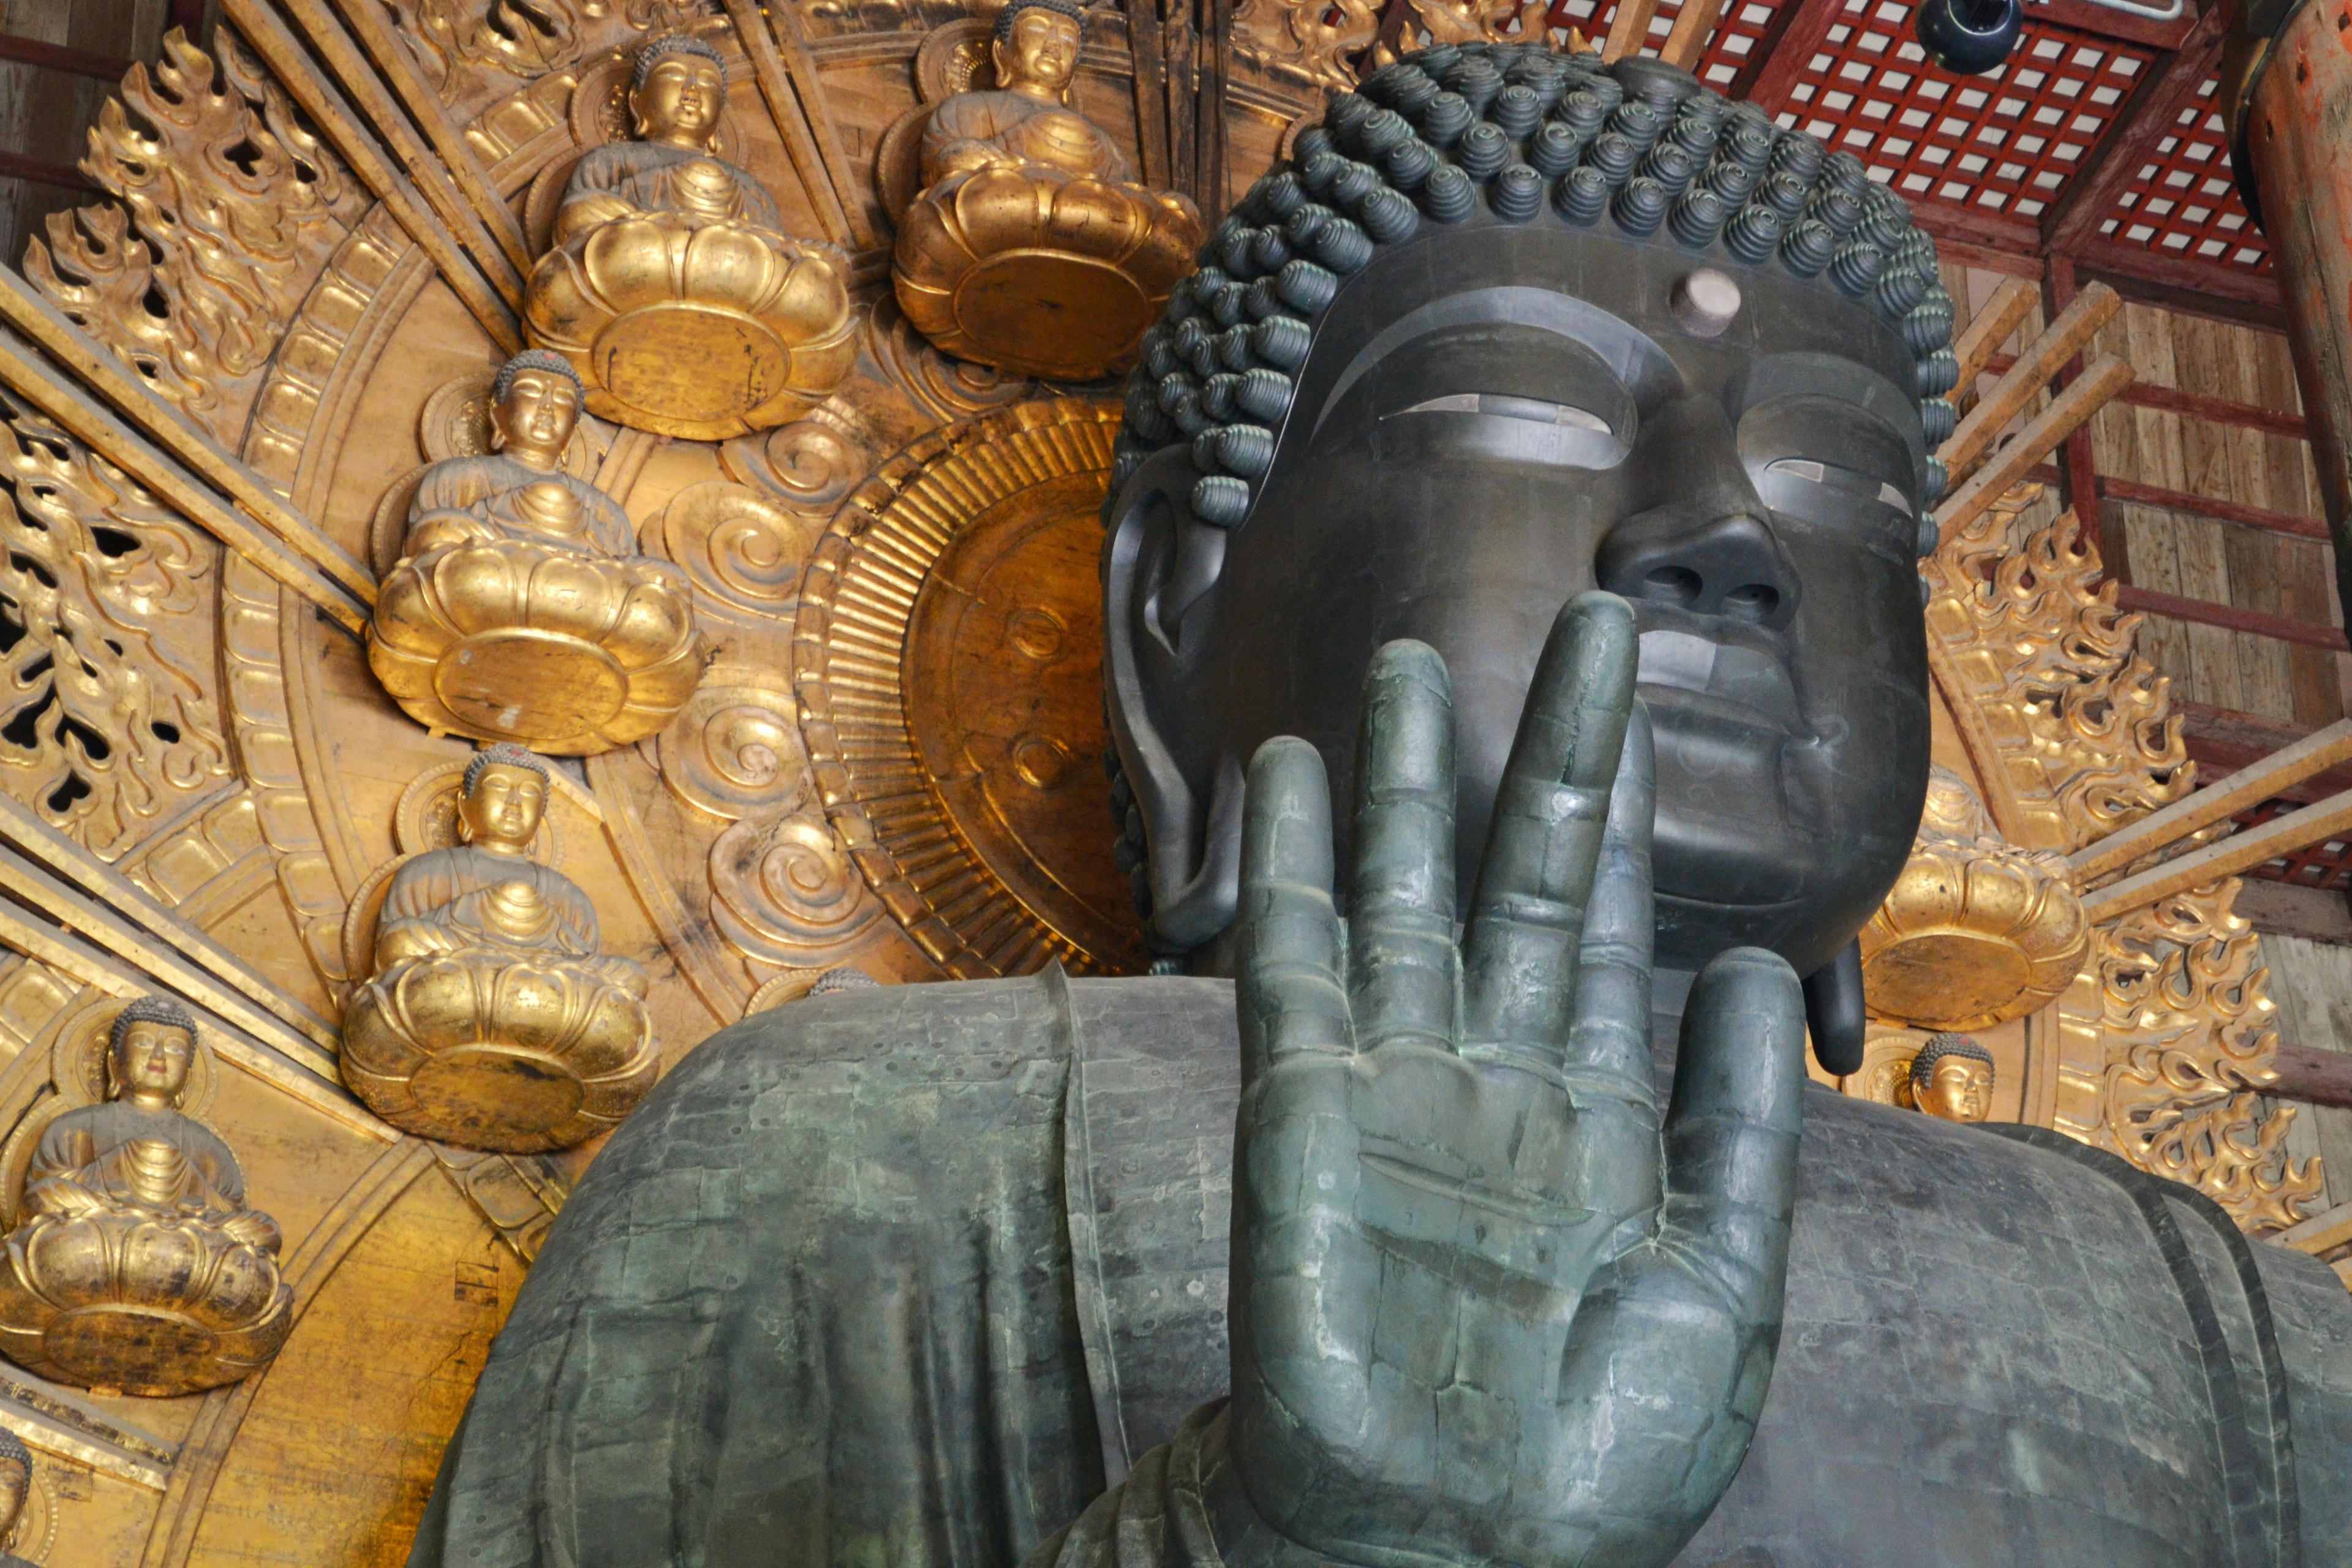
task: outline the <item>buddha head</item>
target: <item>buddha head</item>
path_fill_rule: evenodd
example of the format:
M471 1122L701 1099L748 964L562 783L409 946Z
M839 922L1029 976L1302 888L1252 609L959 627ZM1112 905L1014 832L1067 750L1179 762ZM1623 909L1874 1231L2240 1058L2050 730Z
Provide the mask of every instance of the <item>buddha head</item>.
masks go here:
M129 1100L147 1110L166 1110L175 1106L185 1089L193 1064L197 1026L186 1006L171 998L152 995L135 999L116 1016L110 1034L108 1064L110 1099Z
M13 1550L12 1535L28 1501L32 1474L32 1458L28 1448L14 1432L0 1427L0 1552Z
M641 141L694 151L707 150L717 129L724 103L728 78L722 58L714 47L690 35L672 33L650 41L636 57L627 101L635 136Z
M575 428L584 396L584 387L577 372L562 354L544 349L529 349L512 357L500 368L493 384L490 414L493 447L530 467L551 472L557 467Z
M991 57L998 87L1055 105L1062 104L1079 59L1083 8L1077 0L1010 0L996 16L992 37Z
M1857 162L1703 89L1689 73L1654 60L1468 45L1432 48L1371 75L1239 204L1142 345L1106 514L1106 668L1115 745L1149 851L1137 877L1164 948L1206 943L1230 921L1237 882L1240 780L1253 749L1273 734L1303 735L1321 749L1339 800L1349 795L1359 680L1381 644L1404 637L1433 644L1452 671L1459 786L1460 899L1470 899L1496 787L1547 630L1566 600L1597 585L1633 603L1641 636L1640 689L1656 733L1658 962L1688 970L1732 944L1771 947L1808 974L1853 938L1906 860L1927 783L1929 730L1919 555L1943 476L1929 449L1952 429L1951 300L1937 284L1934 246Z
M1985 1121L1990 1112L1996 1066L1990 1052L1970 1037L1955 1033L1942 1033L1933 1036L1913 1059L1909 1071L1909 1085L1913 1104L1923 1112L1954 1121L1973 1123Z
M535 755L516 745L501 742L480 751L468 763L462 781L458 809L460 837L475 847L514 856L523 856L538 832L544 812L550 783L546 765Z

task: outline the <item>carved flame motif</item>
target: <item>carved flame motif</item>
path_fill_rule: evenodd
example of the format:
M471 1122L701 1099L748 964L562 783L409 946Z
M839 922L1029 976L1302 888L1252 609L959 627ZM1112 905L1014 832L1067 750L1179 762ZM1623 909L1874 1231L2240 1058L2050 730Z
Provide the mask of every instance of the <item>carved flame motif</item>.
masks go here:
M26 275L73 320L144 374L150 384L234 450L252 393L312 277L367 207L366 194L293 114L289 100L225 30L216 36L217 61L174 31L164 40L165 60L152 72L135 65L93 129L84 170L129 207L90 206L48 218L48 245L33 242L24 261Z
M0 786L104 858L112 858L138 842L155 821L175 815L229 772L210 674L214 662L210 599L217 546L97 456L30 416L16 415L0 438Z
M2064 853L2096 840L2187 793L2193 780L2165 679L2135 647L2140 616L2117 612L2113 584L2096 588L2102 563L2070 510L2014 545L2017 521L2038 502L2042 487L2023 484L1945 542L1924 569L1934 591L1927 611L1931 664L1980 776L1992 818L2011 844ZM2283 1148L2291 1109L2263 1117L2253 1089L2272 1080L2276 1038L2255 933L2229 910L2239 884L2231 879L2093 929L2087 963L2057 1003L2061 1067L2055 1128L2209 1194L2250 1232L2290 1226L2321 1189L2317 1164L2293 1165Z
M703 13L701 0L387 0L404 36L428 67L428 74L446 100L456 98L450 76L460 66L484 68L531 79L576 63L600 48L611 47L630 34L681 27Z
M2293 1162L2284 1144L2295 1110L2283 1106L2261 1118L2254 1090L2276 1079L2270 1064L2277 1044L2257 940L2249 924L2230 911L2240 883L2233 879L2165 901L2096 930L2090 964L2062 1006L2071 1016L2095 1008L2105 1047L2099 1123L2086 1141L2116 1150L2139 1167L2195 1186L2230 1211L2241 1226L2256 1234L2287 1227L2319 1205L2323 1184L2317 1161Z
M2113 583L2097 587L2102 563L2070 511L2016 548L2009 542L2012 524L2041 495L2041 486L2021 486L1944 542L1925 570L1935 593L1927 614L1941 680L1953 676L1963 691L1947 691L1963 725L1977 719L1984 732L1969 740L1973 753L1986 742L2000 761L1979 754L1994 817L2008 837L2028 847L2071 852L2187 794L2193 779L2176 717L2168 715L2168 683L2134 647L2140 616L2118 612Z
M1231 19L1232 39L1236 51L1261 63L1271 74L1313 86L1345 89L1352 87L1358 78L1349 58L1372 43L1380 25L1376 8L1363 0L1244 0Z

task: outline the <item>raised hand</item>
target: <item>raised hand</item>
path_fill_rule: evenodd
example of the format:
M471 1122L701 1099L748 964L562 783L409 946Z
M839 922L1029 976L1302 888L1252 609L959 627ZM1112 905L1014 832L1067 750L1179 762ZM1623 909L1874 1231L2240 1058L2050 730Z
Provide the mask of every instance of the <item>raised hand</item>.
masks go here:
M1453 716L1444 663L1425 645L1395 642L1378 654L1365 686L1347 922L1334 911L1328 786L1314 748L1285 738L1261 747L1249 772L1239 930L1244 1088L1237 1131L1233 1290L1234 1385L1224 1453L1249 1518L1218 1526L1237 1558L1252 1537L1361 1564L1664 1564L1699 1526L1739 1466L1763 1402L1777 1344L1801 1120L1804 1016L1797 976L1774 954L1737 949L1710 964L1690 994L1670 1113L1660 1131L1650 1061L1652 771L1648 731L1633 700L1637 635L1622 601L1590 593L1563 610L1542 657L1500 790L1466 931L1454 940Z

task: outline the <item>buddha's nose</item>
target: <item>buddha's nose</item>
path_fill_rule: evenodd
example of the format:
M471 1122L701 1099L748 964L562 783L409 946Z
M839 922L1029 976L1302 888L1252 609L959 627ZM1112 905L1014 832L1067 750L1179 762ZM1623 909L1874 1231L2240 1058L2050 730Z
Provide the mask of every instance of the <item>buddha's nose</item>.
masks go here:
M1640 605L1645 602L1780 628L1786 626L1798 607L1801 583L1748 476L1723 405L1706 395L1690 395L1669 402L1648 421L1635 455L1647 507L1618 523L1602 541L1595 564L1599 585Z
M1796 610L1801 593L1799 579L1760 505L1701 519L1676 506L1643 514L1620 524L1604 541L1596 564L1599 585L1636 604L1654 603L1700 615L1721 616L1778 628L1785 626Z

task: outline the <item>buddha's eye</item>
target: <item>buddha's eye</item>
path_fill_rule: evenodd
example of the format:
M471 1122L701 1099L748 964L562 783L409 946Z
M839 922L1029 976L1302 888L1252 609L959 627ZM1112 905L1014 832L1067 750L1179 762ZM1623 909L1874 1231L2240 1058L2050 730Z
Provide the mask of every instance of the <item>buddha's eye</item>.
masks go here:
M1581 406L1517 395L1486 393L1463 393L1433 398L1396 412L1401 415L1429 413L1461 413L1521 420L1534 424L1586 430L1613 436L1613 426L1602 417Z
M1821 486L1845 495L1875 500L1898 511L1908 512L1910 504L1902 491L1891 483L1830 464L1811 459L1783 458L1768 464L1766 474Z

